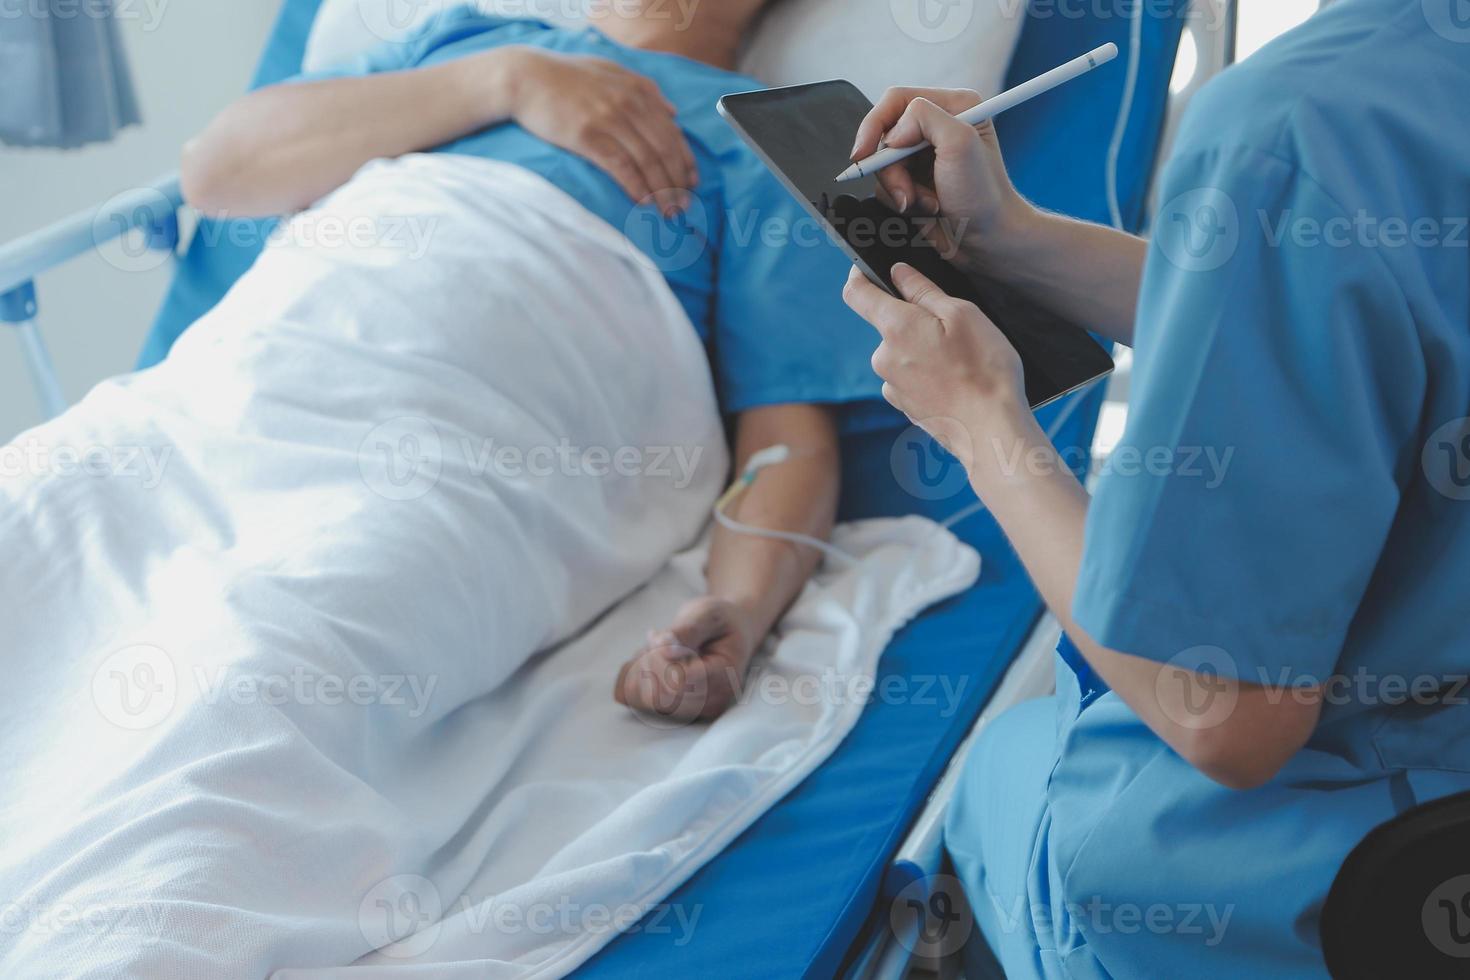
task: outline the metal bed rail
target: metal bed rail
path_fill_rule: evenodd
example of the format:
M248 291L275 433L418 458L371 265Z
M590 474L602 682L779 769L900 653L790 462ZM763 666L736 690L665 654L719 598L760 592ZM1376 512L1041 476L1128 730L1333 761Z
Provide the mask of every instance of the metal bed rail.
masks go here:
M969 752L986 727L1003 712L1023 702L1048 695L1054 688L1053 655L1062 631L1054 618L1044 613L1003 678L1001 684L951 760L889 868L902 868L904 877L925 885L910 885L903 894L917 890L923 893L917 903L894 901L888 929L876 929L847 972L847 980L902 980L929 944L920 937L930 896L929 885L943 889L943 824ZM950 895L954 902L964 902L963 895Z
M48 227L0 245L0 322L13 327L44 417L50 419L64 411L67 405L52 360L37 323L39 304L35 281L37 276L127 234L140 231L144 248L176 254L180 239L179 210L183 205L178 174L169 174L141 187L118 194L97 208L82 210Z

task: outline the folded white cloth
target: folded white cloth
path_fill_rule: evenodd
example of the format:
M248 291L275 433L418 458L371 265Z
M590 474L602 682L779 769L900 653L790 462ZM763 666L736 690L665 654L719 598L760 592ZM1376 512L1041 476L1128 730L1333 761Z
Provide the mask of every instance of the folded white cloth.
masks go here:
M637 716L611 701L611 671L640 643L650 623L667 623L682 603L703 592L704 547L688 551L574 642L533 662L495 694L466 708L421 775L429 797L454 786L480 801L480 810L455 841L438 853L432 872L400 866L352 895L360 929L376 944L404 937L346 969L282 970L275 980L304 980L430 977L440 980L561 977L571 972L628 926L663 930L674 950L693 939L701 909L666 902L668 895L827 758L873 699L876 662L894 631L927 606L974 584L980 563L974 551L929 521L909 518L845 525L836 531L835 543L864 560L855 568L819 572L759 659L737 706L712 725L677 726Z
M242 978L355 963L460 963L433 976L563 973L612 935L605 924L542 932L483 926L493 896L522 909L556 894L576 905L638 908L655 901L826 753L856 717L859 700L745 705L714 726L660 732L610 702L617 665L698 586L698 557L666 562L698 537L728 466L704 355L675 298L626 241L549 184L513 167L449 156L374 164L319 206L295 218L217 309L195 325L158 369L103 384L72 411L3 448L8 478L0 487L0 620L6 627L8 712L0 713L0 748L10 765L0 795L0 976ZM873 558L808 590L768 671L830 668L845 679L865 676L896 623L974 578L976 557L946 533L912 520L845 530L844 546Z

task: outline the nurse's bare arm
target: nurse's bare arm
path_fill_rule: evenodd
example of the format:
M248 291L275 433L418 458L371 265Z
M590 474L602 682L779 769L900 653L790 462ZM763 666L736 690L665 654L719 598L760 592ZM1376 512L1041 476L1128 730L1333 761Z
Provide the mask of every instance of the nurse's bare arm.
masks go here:
M1132 346L1142 271L1148 247L1143 239L1103 226L1045 212L1027 204L1026 211L1001 233L987 237L976 250L964 256L966 266L1019 287L1032 301L1071 322L1081 324L1121 344Z
M981 95L971 90L917 89L898 88L888 92L861 125L853 155L856 160L875 152L881 139L896 147L927 140L935 146L932 164L903 163L884 170L879 178L889 198L902 209L940 217L946 246L958 246L957 262L965 268L1016 285L1040 306L1130 346L1147 246L1144 240L1110 228L1044 212L1025 200L1016 190L1007 173L994 127L987 123L977 128L960 122L952 115L981 102Z
M716 718L736 702L752 655L803 588L822 557L811 547L738 534L717 526L706 574L709 594L686 605L671 623L649 635L649 643L622 668L615 685L616 700L645 712L682 720ZM840 483L838 434L834 410L818 405L790 404L758 408L743 413L737 422L736 473L741 472L753 453L775 445L786 444L792 452L787 462L762 470L758 479L726 512L747 525L827 539L835 519Z
M963 460L975 490L1001 525L1050 608L1092 667L1161 739L1204 774L1230 788L1247 789L1267 783L1308 741L1320 718L1321 692L1315 689L1283 690L1213 678L1101 646L1073 619L1072 608L1081 573L1089 495L1042 430L1024 397L1024 375L1020 359L999 331L974 305L947 296L916 270L899 267L893 279L905 298L901 300L874 286L855 270L844 293L850 305L878 329L883 339L872 363L884 380L884 396L919 424L932 419L958 420L960 426L943 425L930 430Z
M545 140L584 157L606 170L635 201L654 195L667 212L685 204L684 194L697 180L693 155L675 119L675 110L652 81L605 59L563 55L520 46L505 46L429 67L333 79L284 83L255 91L227 107L184 149L180 173L187 202L205 213L238 217L278 215L301 209L343 184L367 161L428 149L511 119Z
M1090 665L1162 740L1208 777L1228 787L1243 790L1265 785L1307 742L1318 724L1321 710L1321 689L1280 689L1208 677L1107 648L1095 642L1070 615L1082 565L1085 521L1091 499L1025 406L1015 401L1009 411L992 402L988 407L987 432L993 446L1004 446L1006 457L1028 461L1015 469L1000 462L1001 452L978 451L970 471L975 488L1000 523L1052 611Z

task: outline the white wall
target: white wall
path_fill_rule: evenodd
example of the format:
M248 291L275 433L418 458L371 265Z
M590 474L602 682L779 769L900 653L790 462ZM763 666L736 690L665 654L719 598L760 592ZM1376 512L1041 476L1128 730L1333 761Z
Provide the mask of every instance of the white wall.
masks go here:
M132 66L144 122L120 134L115 142L68 152L0 147L0 241L7 241L177 168L179 146L247 85L279 6L279 0L129 0L116 5L126 15L119 22ZM74 402L102 378L130 370L170 278L167 266L140 271L117 249L80 257L38 280L42 333L55 359L65 396ZM0 337L0 443L41 420L14 337Z

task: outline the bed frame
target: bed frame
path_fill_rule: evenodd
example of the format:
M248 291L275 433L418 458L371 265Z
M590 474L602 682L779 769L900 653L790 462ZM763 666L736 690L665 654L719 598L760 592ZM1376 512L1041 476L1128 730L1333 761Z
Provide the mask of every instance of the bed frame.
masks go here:
M146 186L121 194L102 206L77 213L46 228L0 246L0 322L13 327L44 418L56 417L67 407L52 360L37 324L39 308L35 277L125 235L140 235L144 248L175 254L180 242L180 211L184 206L177 175L167 175Z
M177 256L181 247L181 212L185 213L177 175L169 175L115 198L102 208L81 212L38 232L0 246L0 321L13 328L45 418L54 417L67 407L53 365L37 323L38 307L35 279L44 272L126 234L134 243ZM881 895L891 896L902 882L923 880L940 873L943 867L942 832L944 818L968 750L992 719L1014 704L1050 693L1052 656L1059 630L1054 620L1046 616L1038 622L995 693L944 770L898 851L890 858ZM847 955L841 974L848 977L899 980L914 969L915 936L923 924L917 913L895 925L888 916L875 916ZM1196 84L1233 62L1236 7L1234 0L1192 0L1211 15L1192 23L1201 60ZM1141 194L1126 203L1134 224L1145 225L1147 181ZM952 973L952 964L926 964L929 968ZM1152 169L1152 159L1133 164ZM1205 30L1201 21L1208 21L1216 30ZM294 16L290 2L283 17Z

